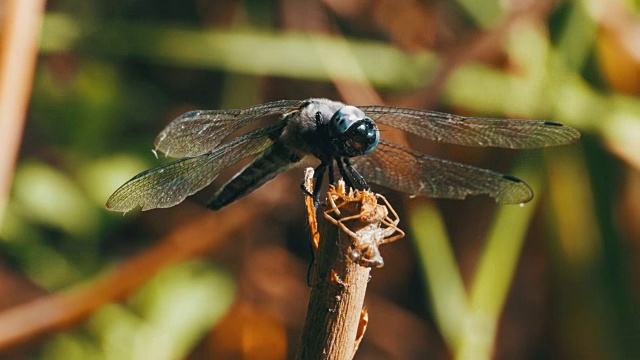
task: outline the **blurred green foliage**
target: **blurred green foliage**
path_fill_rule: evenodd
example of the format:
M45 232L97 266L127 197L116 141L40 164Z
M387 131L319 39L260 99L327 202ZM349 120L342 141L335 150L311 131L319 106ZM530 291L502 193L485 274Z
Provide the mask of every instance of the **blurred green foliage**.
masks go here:
M84 329L74 331L57 337L45 346L42 357L54 359L178 359L183 358L224 314L233 300L235 286L230 275L220 268L201 261L190 261L165 269L139 289L126 305L113 304L105 306L94 314Z

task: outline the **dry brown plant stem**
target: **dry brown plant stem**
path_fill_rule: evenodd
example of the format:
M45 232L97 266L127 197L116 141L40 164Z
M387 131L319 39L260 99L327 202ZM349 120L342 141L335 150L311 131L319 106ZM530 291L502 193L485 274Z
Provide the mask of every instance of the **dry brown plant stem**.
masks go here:
M45 0L9 0L0 3L0 221L3 217L3 212L6 203L22 135L24 121L29 101L37 54L37 42L39 38L41 20L45 9Z
M351 359L355 351L359 324L363 311L363 304L371 268L361 266L349 259L348 255L351 243L351 238L336 227L321 220L320 224L320 244L313 264L311 280L311 292L303 332L298 350L297 359L313 360L318 359Z
M311 200L307 199L307 209L310 226L314 235L314 246L317 250L310 277L311 293L302 336L298 350L297 359L352 359L365 332L368 321L368 315L364 306L364 300L372 266L381 267L383 262L378 250L379 245L394 241L405 235L397 226L398 218L385 200L385 205L379 205L377 199L383 197L366 191L345 193L344 184L336 189L332 186L327 195L327 210L323 213L325 221L317 222L315 210ZM313 188L312 183L313 172L307 169L305 185L309 191ZM393 212L395 218L388 217L389 211Z

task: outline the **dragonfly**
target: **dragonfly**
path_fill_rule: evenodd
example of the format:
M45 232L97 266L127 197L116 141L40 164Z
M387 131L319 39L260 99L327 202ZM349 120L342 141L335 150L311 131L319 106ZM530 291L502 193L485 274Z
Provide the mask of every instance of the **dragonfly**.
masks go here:
M144 171L126 182L111 195L105 206L111 211L126 212L139 207L145 210L175 206L213 182L223 170L250 156L256 156L252 162L234 176L215 193L206 207L217 210L248 194L276 176L311 156L321 161L315 170L313 190L305 190L317 206L323 180L326 173L330 184L335 184L338 174L350 188L369 189L369 182L411 195L450 199L463 199L472 195L488 195L500 204L521 204L532 200L533 190L522 180L510 175L426 155L380 137L379 125L391 127L434 141L466 146L526 149L568 144L578 140L581 134L572 127L553 121L467 117L434 111L385 106L354 106L323 98L312 98L305 100L281 100L239 109L190 111L173 120L155 139L155 149L178 160Z

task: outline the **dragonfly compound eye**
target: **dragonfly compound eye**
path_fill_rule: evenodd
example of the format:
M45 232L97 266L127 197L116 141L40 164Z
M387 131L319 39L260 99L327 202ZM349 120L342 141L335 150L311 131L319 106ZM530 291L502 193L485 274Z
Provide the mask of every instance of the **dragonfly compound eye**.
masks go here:
M364 119L367 116L361 110L356 107L352 106L344 106L334 113L331 119L330 124L331 131L337 134L343 134L354 124L359 121Z
M376 125L371 118L366 117L363 119L358 121L346 131L344 138L349 145L354 151L347 156L356 156L370 153L375 149L379 142L379 132Z
M332 136L332 141L336 150L340 155L350 157L358 156L371 153L379 143L379 132L375 123L371 118L365 115L363 111L353 106L344 106L334 113L331 119L329 126L330 132Z

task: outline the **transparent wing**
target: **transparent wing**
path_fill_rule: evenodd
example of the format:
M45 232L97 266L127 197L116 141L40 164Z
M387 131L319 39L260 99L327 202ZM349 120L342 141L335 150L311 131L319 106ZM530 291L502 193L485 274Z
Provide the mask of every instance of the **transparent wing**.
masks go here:
M579 132L573 128L557 122L533 120L519 120L465 117L432 111L408 109L386 106L361 106L360 109L378 123L406 131L427 139L466 146L480 146L510 148L515 149L544 147L565 144L577 141L580 136Z
M159 167L142 172L127 182L114 192L108 200L106 206L109 210L122 212L126 212L141 206L143 210L171 207L180 203L188 196L193 194L210 184L219 174L223 169L250 155L262 152L269 147L282 129L285 124L279 123L266 128L260 128L238 137L220 146L213 152L192 157L181 159Z
M409 194L436 198L463 199L470 195L478 195L485 194L493 197L498 204L515 204L528 202L532 199L533 193L530 187L520 179L488 170L428 156L412 151L397 144L382 140L373 153L352 159L352 164L361 175L369 182L377 184Z
M211 152L228 136L237 130L253 122L266 117L285 114L300 107L303 101L297 100L282 100L254 106L242 109L220 110L199 110L187 112L171 122L157 137L155 141L155 148L170 157L178 157L195 156Z

